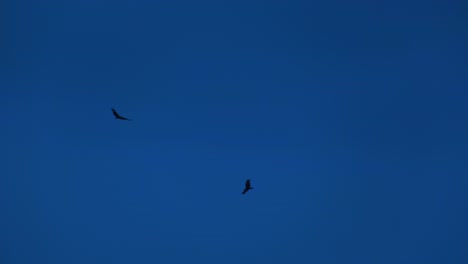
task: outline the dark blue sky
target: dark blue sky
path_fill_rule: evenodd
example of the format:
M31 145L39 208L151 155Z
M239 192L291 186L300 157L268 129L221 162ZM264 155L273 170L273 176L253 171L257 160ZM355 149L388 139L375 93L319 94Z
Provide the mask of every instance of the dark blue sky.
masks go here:
M192 1L8 0L1 3L0 78L0 109L2 116L0 163L0 260L1 264L166 263L257 263L357 263L362 264L427 263L468 263L468 65L468 20L465 1ZM111 107L135 121L123 122L113 119ZM251 178L254 190L241 196L245 179Z

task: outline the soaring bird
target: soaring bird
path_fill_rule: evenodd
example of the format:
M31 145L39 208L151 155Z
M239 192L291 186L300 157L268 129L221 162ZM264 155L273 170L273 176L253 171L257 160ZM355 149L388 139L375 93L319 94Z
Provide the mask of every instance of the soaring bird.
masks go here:
M116 119L125 120L130 121L130 119L124 117L118 114L116 110L113 108L112 109L113 115L114 115Z
M245 183L245 187L242 193L243 194L244 194L251 189L253 189L253 187L251 187L250 179L248 179Z

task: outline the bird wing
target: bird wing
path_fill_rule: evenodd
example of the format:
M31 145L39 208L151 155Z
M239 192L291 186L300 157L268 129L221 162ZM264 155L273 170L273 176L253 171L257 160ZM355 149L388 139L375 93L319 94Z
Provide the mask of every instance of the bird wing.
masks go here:
M114 108L112 108L113 115L116 117L120 117L120 116Z
M243 194L244 194L251 189L252 189L251 186L250 179L248 179L247 181L246 179L245 186L245 187L242 193Z
M130 119L124 117L118 114L116 110L113 108L112 107L112 111L114 115L117 119L126 120L130 121Z

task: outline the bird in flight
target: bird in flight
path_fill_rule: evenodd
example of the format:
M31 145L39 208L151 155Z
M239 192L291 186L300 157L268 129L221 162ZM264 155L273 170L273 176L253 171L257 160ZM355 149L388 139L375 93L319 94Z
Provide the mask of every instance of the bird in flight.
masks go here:
M113 108L112 109L113 115L114 115L116 119L125 120L130 121L130 119L124 117L118 114L116 110Z
M250 179L248 179L245 183L245 187L242 193L243 194L244 194L251 189L253 189L253 187L251 187Z

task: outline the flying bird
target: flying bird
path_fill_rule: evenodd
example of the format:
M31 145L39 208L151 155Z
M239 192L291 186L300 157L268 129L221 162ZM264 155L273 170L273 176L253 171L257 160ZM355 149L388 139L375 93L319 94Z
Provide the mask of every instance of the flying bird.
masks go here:
M243 194L244 194L251 189L253 189L253 187L251 187L250 179L248 179L245 183L245 187L242 193Z
M113 115L114 115L116 119L125 120L131 121L130 120L130 119L124 117L118 114L116 110L113 108L112 109Z

